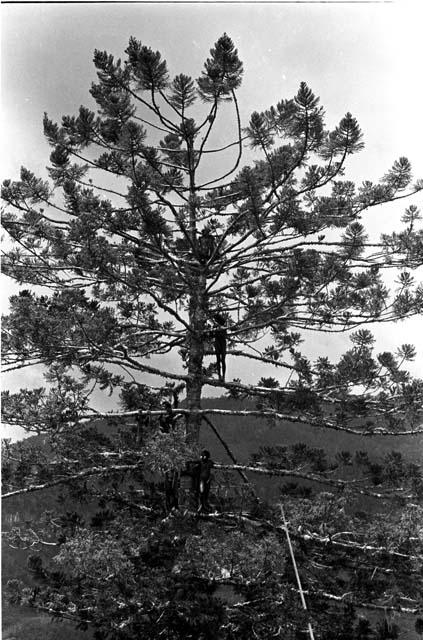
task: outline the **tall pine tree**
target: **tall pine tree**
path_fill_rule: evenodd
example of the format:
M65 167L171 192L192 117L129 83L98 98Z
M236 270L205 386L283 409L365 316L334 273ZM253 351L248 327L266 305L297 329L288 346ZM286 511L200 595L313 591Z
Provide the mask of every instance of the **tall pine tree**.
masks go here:
M411 275L422 263L422 238L417 205L410 204L402 217L403 229L369 241L362 218L369 209L419 193L423 182L413 184L409 160L400 157L376 184L366 181L359 185L343 178L348 157L364 148L358 121L348 112L334 129L327 129L319 99L303 81L293 99L284 99L242 124L237 95L244 69L232 40L225 34L215 43L197 81L183 74L171 78L163 56L131 37L124 62L102 51L93 54L99 82L90 88L98 112L81 107L77 116L64 116L60 125L44 116L44 131L51 148L48 183L22 167L19 181L3 181L4 227L14 244L2 260L5 273L25 287L10 300L10 312L3 320L4 371L43 365L47 385L3 395L3 420L48 437L42 447L6 446L4 479L8 498L56 487L67 487L74 499L98 500L98 510L89 522L79 514L44 515L39 530L12 532L28 548L57 543L56 569L45 567L38 556L29 556L30 569L42 586L28 591L13 582L11 596L95 627L98 638L190 638L303 637L308 621L301 608L278 509L257 500L248 473L305 480L332 490L315 502L304 486L284 484L289 520L319 638L367 638L370 623L357 618L354 606L418 612L414 588L420 589L422 471L393 452L380 463L346 450L330 461L323 451L302 445L282 448L263 447L249 464L240 465L219 433L233 464L217 464L217 474L238 471L245 487L234 496L220 495L218 512L196 518L188 513L167 516L160 497L174 475L197 453L201 421L220 414L251 416L370 437L421 433L423 385L404 370L403 364L416 356L412 345L404 344L395 351L376 354L370 324L400 320L422 312L423 288ZM323 355L313 363L300 349L305 335L351 332L351 346L336 364ZM366 500L403 501L403 509L392 511L393 532L385 531L383 519L358 521L347 502L364 496ZM247 402L236 409L203 409L201 400L208 385ZM270 372L253 386L224 376L225 356L229 373L260 361ZM121 410L106 415L92 408L90 398L95 389L120 393ZM212 143L222 118L234 118L234 138L216 148ZM352 465L361 470L355 480L332 472ZM394 289L389 291L382 274L399 270ZM163 379L159 387L146 384L145 373ZM379 559L372 574L368 565L368 550ZM110 425L108 433L91 425L100 418ZM342 592L348 571L353 599ZM171 354L175 365L165 370L160 363ZM394 637L389 629L379 628L380 637ZM413 577L407 587L403 581L408 571ZM329 559L321 550L330 543ZM341 616L339 603L348 603Z

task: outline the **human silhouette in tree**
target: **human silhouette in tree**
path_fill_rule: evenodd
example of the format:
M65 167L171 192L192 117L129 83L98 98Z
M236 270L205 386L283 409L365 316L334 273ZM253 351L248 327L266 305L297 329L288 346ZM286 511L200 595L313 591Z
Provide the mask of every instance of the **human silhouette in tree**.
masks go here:
M214 340L214 346L218 376L220 381L224 381L226 372L226 357L227 341L226 318L221 314L217 313L212 317L217 325L213 332Z
M208 513L210 509L208 501L212 477L211 472L214 464L210 457L210 452L204 449L201 453L200 459L196 464L194 468L194 474L196 481L196 486L199 505L198 507L198 511Z
M212 234L210 229L206 227L202 231L198 239L198 255L201 262L205 263L211 258L215 251L216 247L216 242L214 237Z
M176 421L177 417L175 415L173 411L172 404L167 399L162 405L164 411L159 419L161 431L164 433L168 433L172 432L175 426Z

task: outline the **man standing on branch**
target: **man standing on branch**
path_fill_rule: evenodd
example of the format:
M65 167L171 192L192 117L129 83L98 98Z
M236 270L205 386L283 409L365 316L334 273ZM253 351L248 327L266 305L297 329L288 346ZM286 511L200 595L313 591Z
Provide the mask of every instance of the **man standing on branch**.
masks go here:
M204 449L201 453L200 459L194 468L194 472L196 479L199 504L198 511L206 513L210 511L209 504L209 495L212 477L212 471L214 464L210 457L210 452Z

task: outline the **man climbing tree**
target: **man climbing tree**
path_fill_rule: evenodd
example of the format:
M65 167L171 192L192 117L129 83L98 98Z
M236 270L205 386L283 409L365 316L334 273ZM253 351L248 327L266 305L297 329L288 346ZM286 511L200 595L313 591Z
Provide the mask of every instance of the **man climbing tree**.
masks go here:
M198 243L199 247L199 257L201 261L207 263L212 257L215 251L216 247L215 239L212 234L210 229L206 226L201 232Z
M220 381L224 381L226 373L226 363L227 341L226 320L224 316L220 314L215 314L213 318L217 326L213 331L214 345L218 375Z
M255 499L243 507L239 496L221 495L222 514L166 515L155 479L197 457L201 424L205 386L249 399L248 407L225 412L364 437L413 435L421 430L423 386L402 368L416 353L407 343L392 353L375 354L371 323L396 321L422 312L423 290L411 273L423 264L419 209L410 202L402 216L403 229L370 241L363 225L368 209L418 194L423 182L412 182L410 162L401 156L376 184L366 181L357 186L344 177L349 157L364 148L358 121L348 112L334 128L327 128L318 96L302 81L297 93L243 122L237 96L244 70L233 42L226 33L215 43L197 81L181 73L171 78L163 56L131 37L124 62L101 50L93 54L99 82L90 89L97 111L85 107L56 123L44 116L44 132L51 148L48 183L23 167L19 179L3 181L4 227L14 244L3 260L4 272L27 288L10 299L10 311L3 321L4 372L37 365L45 368L46 387L4 394L2 419L49 438L50 458L42 448L5 450L5 499L54 488L99 507L91 521L77 512L45 515L38 530L12 532L29 549L58 544L54 567L36 564L40 588L30 594L19 583L8 585L13 598L94 628L98 638L154 638L301 638L312 620L322 639L362 637L356 608L417 614L421 580L421 471L394 456L381 462L356 460L365 472L357 483L327 474L335 468L320 449L260 450L251 465L215 463L216 472L250 472L258 476L298 478L323 488L319 501L312 500L304 487L286 486L289 525L295 534L310 612L304 614L291 568L279 509ZM347 510L352 495L383 502L402 501L404 512L390 511L391 528L380 530ZM351 331L351 346L336 363L323 356L312 362L306 357L307 336ZM227 355L234 373L257 361L268 367L271 375L256 385L225 379ZM119 393L121 408L106 415L93 408L90 398L94 389ZM211 309L216 311L215 345L218 379L204 366ZM185 397L180 406L161 407L168 381L185 383ZM214 147L213 135L220 122L233 118L234 138ZM213 597L224 580L240 599ZM389 290L382 277L395 268L400 273ZM336 568L341 561L354 586L344 584ZM162 379L162 389L146 384L146 373ZM175 412L186 416L186 426L172 421ZM242 164L246 146L254 156L249 164ZM226 326L230 327L230 349L226 344ZM207 509L207 491L202 492L202 506ZM375 567L368 546L379 560Z

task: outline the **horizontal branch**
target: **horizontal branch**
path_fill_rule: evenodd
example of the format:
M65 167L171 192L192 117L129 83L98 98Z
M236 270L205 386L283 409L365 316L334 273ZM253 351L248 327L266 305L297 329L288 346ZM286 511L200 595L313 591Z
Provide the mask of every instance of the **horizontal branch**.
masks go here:
M66 476L37 485L30 485L26 487L5 493L2 495L2 499L7 499L15 496L44 490L60 485L69 483L77 480L96 475L102 475L114 472L123 472L135 470L141 466L138 464L128 464L126 465L114 465L106 467L93 467L68 476ZM144 509L150 511L149 507Z
M397 612L409 615L415 615L420 612L420 607L411 608L402 606L398 604L394 605L377 604L358 601L353 598L353 592L347 592L340 596L320 590L303 590L303 595L325 599L341 603L350 603L356 608L363 608L373 610L380 610L386 612ZM241 601L228 606L227 609L235 609L264 602L271 600L269 603L275 606L282 605L287 605L284 599L280 600L272 600L273 597L268 595L268 597L256 599L249 601ZM299 593L298 589L286 585L282 585L291 591ZM237 583L229 580L229 584L241 586L243 583ZM228 582L224 580L215 581L221 584Z
M373 610L378 610L386 612L398 612L410 615L415 615L420 612L420 607L416 607L412 608L408 607L404 607L399 604L392 605L378 604L356 601L353 597L353 592L346 593L341 596L318 590L303 590L304 595L306 595L326 599L342 603L350 603L357 608L363 608Z
M376 546L368 544L362 544L351 542L335 540L336 533L331 536L322 536L318 533L307 531L303 533L299 530L290 529L290 534L291 538L298 539L307 542L314 542L322 545L326 547L333 546L345 549L358 551L372 556L376 555L389 556L401 560L406 560L423 563L423 555L413 555L400 552L384 546ZM251 515L247 512L234 513L226 512L218 513L201 514L202 519L222 521L226 520L243 522L250 525L262 527L266 530L285 535L285 527Z
M335 430L350 433L354 435L365 436L400 436L417 435L423 433L423 428L413 430L395 431L389 431L383 428L379 427L373 430L363 430L340 426L332 422L320 420L287 414L269 410L239 410L205 409L197 412L210 414L221 415L249 416L267 418L272 418L293 423L299 423L318 428L322 428Z
M175 414L186 415L211 415L251 417L266 418L275 419L292 423L298 423L317 428L322 428L335 430L361 436L415 436L423 433L423 428L413 429L415 430L392 431L379 427L373 430L363 430L340 426L332 422L328 421L318 420L295 415L268 410L238 410L216 409L202 409L194 411L190 411L187 409L180 408L172 410ZM100 412L94 411L81 417L77 422L83 423L91 419L98 418L111 419L142 416L151 417L159 417L165 413L163 410L131 410L133 411L113 412ZM174 374L166 374L162 372L162 377L181 380L186 380L191 377ZM152 373L158 373L158 370L151 367L140 365L141 368Z
M291 370L300 372L299 368L284 362L283 362L262 356L248 353L238 350L228 350L226 355L230 355L243 357L256 360L267 364L271 364L276 367L286 368Z
M402 498L411 499L416 498L415 494L405 495L403 493L399 494L394 491L387 493L379 493L366 489L357 487L355 483L359 481L348 481L340 479L328 478L316 474L303 472L292 469L271 469L263 467L234 464L223 464L215 463L214 467L217 469L248 472L270 476L295 477L314 482L325 484L344 489L347 488L352 492L380 499L390 499L401 495Z
M310 541L327 546L333 546L351 550L354 550L373 555L386 555L403 560L423 562L423 555L412 555L395 551L390 548L383 546L376 546L368 544L361 544L350 541L348 542L334 539L334 536L321 536L314 532L301 533L297 532L291 532L291 536L295 538L299 538L306 542Z

